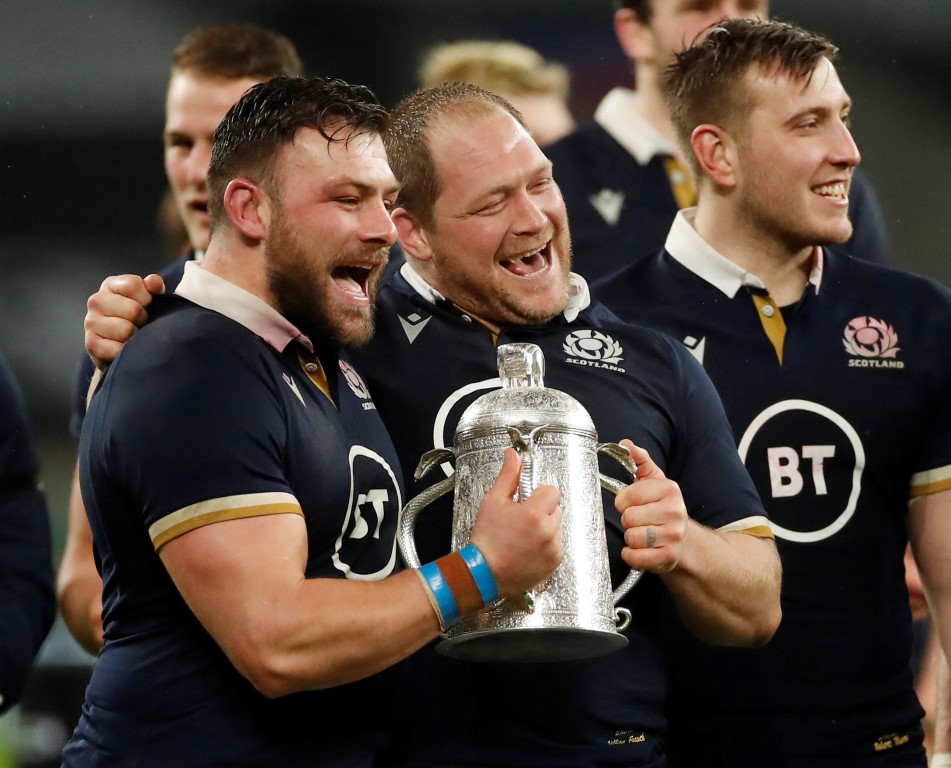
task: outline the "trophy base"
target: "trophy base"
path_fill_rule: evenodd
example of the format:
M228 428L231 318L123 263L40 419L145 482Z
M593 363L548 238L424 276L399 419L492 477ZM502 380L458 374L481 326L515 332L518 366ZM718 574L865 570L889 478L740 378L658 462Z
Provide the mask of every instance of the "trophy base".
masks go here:
M536 628L506 628L463 633L446 639L437 645L437 651L446 656L461 660L499 662L549 662L587 659L606 654L624 647L628 644L627 637L616 632L577 628Z

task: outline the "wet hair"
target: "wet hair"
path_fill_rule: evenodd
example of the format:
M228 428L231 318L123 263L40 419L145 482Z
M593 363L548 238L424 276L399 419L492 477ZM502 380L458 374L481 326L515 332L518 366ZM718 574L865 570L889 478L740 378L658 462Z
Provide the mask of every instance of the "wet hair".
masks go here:
M741 136L746 118L754 104L746 76L754 68L769 76L784 74L808 84L814 71L823 58L834 60L839 49L824 37L794 25L774 20L731 19L722 21L712 27L708 34L678 54L664 73L663 88L677 138L695 173L700 170L690 144L691 134L697 126L706 123L721 125Z
M387 124L387 113L370 88L327 77L277 77L251 87L230 109L216 130L208 175L208 204L212 230L218 221L224 221L223 200L226 187L234 178L243 177L261 185L270 193L275 194L273 173L278 152L285 146L292 144L299 130L305 128L315 129L329 142L346 142L360 134L384 134Z
M528 130L521 113L502 96L470 83L451 82L420 89L401 100L390 113L390 124L384 139L390 165L401 187L396 205L404 208L424 227L431 227L433 206L441 191L441 185L429 140L435 130L439 130L450 121L468 121L501 110L511 115Z
M193 72L206 77L233 80L248 78L264 80L277 76L303 76L304 69L301 59L293 43L283 35L251 24L228 24L224 25L198 27L186 35L173 52L172 72Z
M446 82L467 82L503 94L552 96L567 101L569 88L569 72L563 65L547 60L535 49L513 41L462 40L437 46L428 52L420 68L420 86L424 88Z

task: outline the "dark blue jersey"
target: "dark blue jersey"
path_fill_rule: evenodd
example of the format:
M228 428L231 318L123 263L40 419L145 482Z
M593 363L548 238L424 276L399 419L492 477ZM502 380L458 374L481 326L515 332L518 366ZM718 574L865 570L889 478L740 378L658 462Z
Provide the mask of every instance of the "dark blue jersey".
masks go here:
M55 614L50 522L46 502L38 484L39 464L28 430L27 416L21 394L5 359L0 354L0 712L4 712L19 701L34 660L51 627Z
M238 673L189 610L163 566L157 551L166 542L206 524L265 514L303 514L308 533L307 577L381 579L396 568L395 528L403 498L396 456L364 382L344 354L331 349L312 353L297 341L279 345L267 328L251 328L177 296L157 297L150 309L151 322L128 343L108 371L86 417L80 443L80 481L104 582L104 644L88 687L82 717L64 753L65 765L301 765L370 766L386 710L382 676L322 691L268 700Z
M408 475L426 449L453 444L454 429L461 414L479 395L500 386L496 361L496 343L531 342L540 346L546 358L545 385L571 394L589 410L601 441L617 441L627 436L646 449L667 474L680 482L691 516L711 527L755 528L766 523L756 492L735 453L733 438L712 386L702 370L680 346L661 334L625 325L599 304L588 308L570 323L563 318L539 327L506 327L497 336L444 301L432 304L397 274L380 292L375 340L357 356ZM657 636L666 593L659 579L648 573L623 602L634 615L627 648L603 657L580 662L507 665L453 661L427 648L397 668L406 722L396 737L406 763L415 766L662 766L662 746L665 652ZM416 539L422 561L448 552L451 509L434 503L419 516ZM620 558L623 530L610 496L604 511L614 584L627 572ZM444 476L435 471L418 483L407 477L408 497ZM623 470L605 465L604 469L623 478Z
M694 203L676 200L670 177L679 173L669 169L665 162L671 155L655 154L642 164L596 121L580 124L574 133L546 147L544 151L554 164L554 176L565 199L570 221L576 270L591 282L661 248L678 209ZM886 238L883 214L873 190L865 177L855 174L850 192L849 212L854 226L853 238L843 247L845 252L879 263L886 262Z
M714 756L716 765L747 765L724 760L726 753L763 765L784 765L783 756L860 756L890 753L904 766L900 747L914 742L921 711L913 691L909 661L911 625L903 565L908 497L951 488L951 360L942 343L951 336L951 292L933 281L833 253L817 254L817 266L799 303L779 310L763 289L719 257L685 245L685 220L679 219L671 235L678 258L663 250L597 283L593 291L623 317L668 332L693 350L718 388L744 460L767 507L783 561L783 621L769 645L757 650L717 650L677 637L671 741Z

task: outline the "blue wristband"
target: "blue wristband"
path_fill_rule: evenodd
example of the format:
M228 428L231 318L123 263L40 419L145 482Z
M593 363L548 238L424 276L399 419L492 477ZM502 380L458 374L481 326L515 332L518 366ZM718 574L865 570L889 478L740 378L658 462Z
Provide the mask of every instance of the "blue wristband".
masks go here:
M466 563L479 590L484 605L488 606L498 600L499 592L497 583L480 550L474 545L470 544L459 551Z
M421 566L418 570L437 605L441 625L444 630L453 624L460 618L457 604L454 596L438 566L434 561Z

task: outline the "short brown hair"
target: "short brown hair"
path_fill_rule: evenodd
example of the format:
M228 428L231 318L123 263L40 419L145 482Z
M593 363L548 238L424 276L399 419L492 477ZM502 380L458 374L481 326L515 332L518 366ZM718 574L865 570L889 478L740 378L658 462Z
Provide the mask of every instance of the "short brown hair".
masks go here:
M329 142L346 142L355 136L365 134L383 135L387 125L387 113L371 89L337 79L318 77L305 78L276 77L251 87L229 110L216 130L208 174L208 207L213 231L226 217L223 206L225 188L234 178L245 177L265 187L266 191L277 196L280 191L270 188L277 157L282 148L293 143L298 131L304 128L314 128Z
M468 82L491 91L512 95L550 95L567 100L569 88L569 71L562 65L545 59L538 51L519 43L511 41L464 40L437 46L429 51L420 68L420 86L424 88L446 82Z
M390 112L390 124L384 139L390 166L401 186L397 204L407 210L423 227L432 227L432 210L441 190L440 182L428 138L445 120L476 118L500 109L511 115L525 128L525 123L521 113L505 99L497 94L470 83L454 82L441 84L418 90L401 100Z
M822 59L834 60L839 49L824 37L791 24L770 20L732 19L722 21L712 27L710 33L678 54L665 73L663 86L673 125L681 146L695 173L700 172L690 144L691 134L697 126L706 123L716 124L738 131L753 106L752 97L745 85L747 72L756 67L771 74L783 73L807 83Z
M293 43L283 35L251 24L231 24L196 28L185 36L173 52L172 71L192 71L202 76L235 80L249 78L264 80L277 76L302 76L304 69L302 61Z

